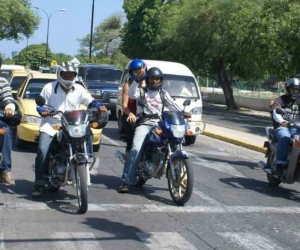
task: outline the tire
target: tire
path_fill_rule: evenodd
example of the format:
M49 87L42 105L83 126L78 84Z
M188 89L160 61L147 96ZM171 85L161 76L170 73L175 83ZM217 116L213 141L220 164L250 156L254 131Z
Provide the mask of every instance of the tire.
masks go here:
M274 187L278 187L280 185L281 181L281 180L274 176L268 173L267 172L267 177L269 184L269 186Z
M93 152L99 152L101 144L101 140L99 143L100 144L94 145L93 146Z
M189 160L188 159L184 159L180 157L177 157L173 159L172 163L175 168L176 181L173 181L171 172L170 165L168 165L167 175L168 181L168 186L169 192L174 202L178 205L183 205L188 202L192 194L194 183L194 172ZM180 172L178 172L178 168L176 168L180 162ZM182 196L182 188L186 189L185 190L184 194ZM185 170L185 172L182 177L182 170Z
M196 136L185 136L185 145L190 145L194 144L196 140Z
M87 192L88 188L87 183L87 175L86 166L83 164L79 165L77 165L75 171L76 180L76 184L78 203L78 212L79 214L83 214L87 212L88 208L88 196Z

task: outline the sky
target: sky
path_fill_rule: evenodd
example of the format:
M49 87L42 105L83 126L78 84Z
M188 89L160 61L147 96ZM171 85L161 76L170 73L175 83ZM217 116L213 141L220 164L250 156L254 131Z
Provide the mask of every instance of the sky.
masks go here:
M49 25L49 44L50 50L54 53L64 53L73 56L77 54L79 47L79 43L77 42L77 38L82 38L89 34L90 35L92 7L93 0L30 0L31 4L40 8L50 14L54 11L62 9L66 9L66 11L60 11L53 14L50 19ZM94 0L94 29L101 21L116 13L124 13L122 8L123 0ZM46 43L47 37L47 18L45 13L32 7L32 10L38 14L41 18L39 27L29 39L28 38L28 45ZM18 43L11 41L4 40L0 41L0 52L6 56L4 57L11 57L13 51L19 51L25 48L27 44L27 40L23 39Z

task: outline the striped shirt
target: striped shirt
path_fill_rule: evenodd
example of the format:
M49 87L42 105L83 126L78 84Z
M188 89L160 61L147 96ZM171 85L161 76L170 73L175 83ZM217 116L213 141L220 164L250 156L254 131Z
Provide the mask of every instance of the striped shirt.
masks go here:
M11 88L8 82L5 78L1 77L0 78L0 107L1 109L10 108L14 111L15 109L14 99L11 92Z

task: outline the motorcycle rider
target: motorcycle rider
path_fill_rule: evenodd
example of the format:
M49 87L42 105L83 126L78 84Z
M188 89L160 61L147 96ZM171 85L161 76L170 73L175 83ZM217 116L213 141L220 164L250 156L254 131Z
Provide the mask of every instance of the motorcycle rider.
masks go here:
M124 126L126 141L127 145L126 146L125 154L123 156L125 160L127 154L132 146L133 138L135 129L136 115L136 100L129 98L128 94L128 90L133 81L136 81L141 87L145 87L145 77L146 65L143 61L139 59L135 59L130 62L129 67L129 76L123 87L122 94L122 106L123 114L122 118Z
M15 185L15 181L11 173L11 166L12 138L12 132L10 126L16 126L20 123L21 119L20 113L17 113L17 107L13 98L9 84L5 78L0 77L0 109L3 110L4 115L4 119L0 121L0 145L1 151L2 157L1 155L2 160L0 164L0 181L7 185ZM2 57L0 57L0 69L2 65Z
M78 109L81 104L88 106L94 99L88 91L84 87L79 84L75 84L75 80L77 75L77 70L71 65L67 65L64 67L59 67L57 71L57 80L49 83L45 85L40 94L46 99L46 104L51 106L56 110L65 111ZM47 183L47 179L43 176L47 175L47 163L48 150L52 141L56 134L56 132L53 128L54 125L61 125L60 116L49 117L50 110L47 106L37 107L38 113L42 116L42 120L40 126L39 144L35 161L35 182L34 191L32 194L33 199L41 196L45 186ZM89 154L93 154L92 139L92 133L90 130L87 142L87 150ZM100 102L96 102L95 105L99 110L101 112L106 112L107 110L105 106Z
M128 90L128 96L133 99L139 100L143 100L147 102L147 108L143 108L137 104L137 117L143 113L146 114L161 114L163 110L163 106L168 105L168 108L172 108L178 111L183 111L172 99L166 90L162 89L163 83L163 73L159 68L153 67L146 71L146 88L141 88L137 82L133 82ZM118 192L121 193L127 193L129 189L128 185L136 185L136 167L139 162L140 158L140 152L145 138L150 131L152 127L158 123L159 119L150 119L142 122L136 127L133 140L133 145L126 158L123 171L122 179L122 183L119 187Z
M287 160L290 140L292 136L299 132L296 128L288 127L288 123L291 122L299 121L300 101L299 97L300 81L298 78L290 78L285 83L285 87L286 93L275 99L271 104L271 114L274 130L275 135L278 140L276 160L276 169L275 171L276 175L281 176L283 175L283 170L287 168ZM277 107L283 109L287 112L284 115L278 114L276 112Z

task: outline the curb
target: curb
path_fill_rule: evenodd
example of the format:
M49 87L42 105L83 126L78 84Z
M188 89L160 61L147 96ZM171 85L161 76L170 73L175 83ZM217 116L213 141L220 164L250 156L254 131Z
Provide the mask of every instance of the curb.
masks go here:
M220 140L230 143L247 148L258 152L265 153L266 153L266 149L264 147L242 141L225 136L218 134L210 132L208 132L204 130L202 133L202 135L206 135L206 136L214 138Z

